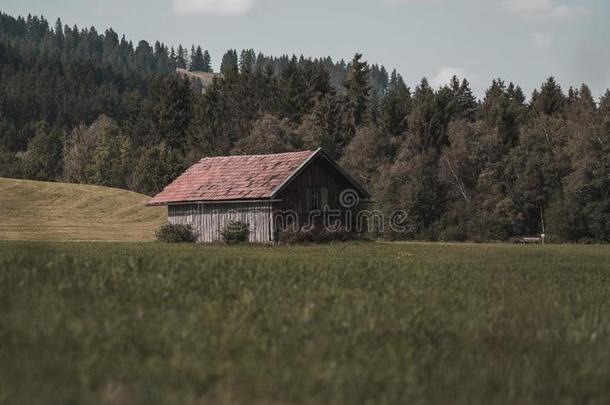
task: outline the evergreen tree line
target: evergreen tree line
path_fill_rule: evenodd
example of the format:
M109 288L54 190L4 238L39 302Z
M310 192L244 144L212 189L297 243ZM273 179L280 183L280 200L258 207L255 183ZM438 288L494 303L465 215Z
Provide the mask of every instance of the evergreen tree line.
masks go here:
M56 32L34 17L20 20L2 16L0 46L0 175L45 180L54 180L121 187L151 195L159 191L186 168L203 156L278 152L323 147L373 193L373 207L389 216L398 210L406 212L408 225L405 232L385 232L387 238L442 240L507 240L518 235L546 234L559 241L610 242L610 91L596 101L586 85L564 92L552 77L533 93L529 102L520 87L497 78L480 101L473 96L468 82L454 77L450 84L434 90L425 79L412 91L396 71L389 74L383 68L369 65L357 53L351 62L335 64L330 59L259 56L252 50L226 52L221 64L221 73L202 95L188 79L161 69L141 69L134 65L125 71L118 62L96 63L90 58L44 51L42 44ZM344 65L345 73L339 86L335 84ZM22 23L28 34L15 34Z
M80 29L76 24L72 27L62 24L61 19L57 19L53 28L43 16L13 17L0 12L0 42L17 48L27 58L42 61L58 59L62 62L73 60L89 61L97 65L110 66L119 73L127 75L135 71L142 73L158 73L165 74L173 72L176 68L212 72L211 59L208 51L192 44L190 53L186 48L180 45L175 49L157 41L152 45L142 39L136 46L123 35L120 39L117 33L110 28L101 34L93 27Z
M293 60L296 56L283 55L279 57L268 56L259 52L258 54L252 49L243 49L240 54L235 50L229 50L223 55L219 73L225 74L232 71L251 72L257 69L272 69L277 75L285 69ZM307 59L302 54L297 60L297 64L304 65L312 62L321 66L328 72L330 84L336 92L341 93L345 90L344 83L347 78L348 74L352 69L352 62L346 62L342 59L338 61L334 61L331 57L311 59ZM368 80L373 92L372 96L383 96L387 90L389 85L390 75L384 66L374 64L368 67Z

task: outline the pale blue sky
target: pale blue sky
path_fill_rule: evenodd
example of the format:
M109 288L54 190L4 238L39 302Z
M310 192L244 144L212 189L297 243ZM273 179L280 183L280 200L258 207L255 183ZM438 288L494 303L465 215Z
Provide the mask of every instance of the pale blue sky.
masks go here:
M423 77L427 77L438 87L454 73L469 78L477 95L481 96L494 76L520 84L528 94L550 75L554 75L566 90L571 85L577 86L584 82L590 85L596 98L610 86L610 1L602 0L294 0L0 0L0 10L13 15L43 14L53 23L58 16L65 24L87 26L94 25L100 32L109 27L135 41L141 39L162 41L168 44L200 44L210 50L216 69L224 52L228 48L250 48L274 55L289 53L349 59L357 51L363 53L366 60L397 69L412 87Z

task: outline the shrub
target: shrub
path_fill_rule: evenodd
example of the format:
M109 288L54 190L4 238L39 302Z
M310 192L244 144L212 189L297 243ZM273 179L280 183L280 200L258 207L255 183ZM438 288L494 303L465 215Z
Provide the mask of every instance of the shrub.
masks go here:
M196 238L193 232L191 227L189 225L173 224L167 224L160 227L156 232L156 237L159 242L170 243L192 243L196 242Z
M222 235L224 242L229 244L242 243L248 241L250 231L249 226L250 225L239 221L230 221L222 231Z
M319 227L305 228L305 227L296 231L292 230L287 230L282 233L280 240L283 243L287 244L310 243L318 244L329 243L335 241L346 241L356 239L356 234L347 230L343 227L323 228Z

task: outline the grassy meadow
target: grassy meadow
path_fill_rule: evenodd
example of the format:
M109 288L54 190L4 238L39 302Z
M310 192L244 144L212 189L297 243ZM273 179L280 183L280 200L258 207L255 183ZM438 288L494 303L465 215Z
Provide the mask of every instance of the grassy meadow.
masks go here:
M206 404L229 403L268 404L396 404L606 404L610 402L610 248L606 246L544 246L359 243L290 247L165 245L154 243L16 242L0 241L0 403L23 404Z
M154 230L167 221L167 210L163 207L148 207L144 205L150 197L129 191L98 186L0 178L0 240L55 240L59 241L72 240L101 241L152 241L155 237Z

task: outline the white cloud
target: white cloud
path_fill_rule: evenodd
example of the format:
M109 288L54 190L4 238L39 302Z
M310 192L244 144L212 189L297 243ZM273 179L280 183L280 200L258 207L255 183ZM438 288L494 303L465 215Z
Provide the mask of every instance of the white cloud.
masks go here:
M545 32L535 32L531 34L531 38L533 42L534 46L538 47L539 48L545 49L549 48L552 44L553 40L553 36L551 33Z
M441 68L437 74L431 79L431 86L434 88L438 88L443 86L449 83L454 75L462 79L465 75L465 71L459 68L455 68L446 66Z
M474 74L470 74L463 69L454 67L444 66L439 71L431 80L431 86L434 88L438 88L449 84L453 76L457 76L461 80L465 78L472 84L478 84L479 80L478 76Z
M502 8L506 11L520 16L526 18L549 19L565 19L582 16L586 14L586 9L582 7L573 7L563 4L556 4L554 0L504 0L502 3Z
M484 81L479 75L469 72L464 69L453 67L445 66L440 68L436 75L429 81L432 88L437 89L450 83L453 76L457 76L459 80L466 79L469 81L471 88L475 94L483 94L486 86Z
M254 0L173 0L173 12L180 15L193 14L224 15L233 16L242 15L250 11L254 5Z

